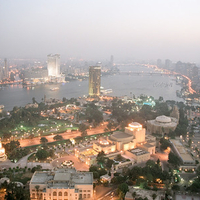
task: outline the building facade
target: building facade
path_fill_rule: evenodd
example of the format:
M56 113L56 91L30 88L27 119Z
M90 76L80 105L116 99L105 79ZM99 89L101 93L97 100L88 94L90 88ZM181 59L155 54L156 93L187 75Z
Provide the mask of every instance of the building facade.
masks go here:
M108 158L113 159L119 154L128 156L130 159L134 159L135 160L128 163L120 163L121 167L127 164L129 164L128 165L132 163L137 162L147 161L150 157L151 155L155 154L156 139L155 137L150 135L146 135L146 130L142 126L142 125L136 122L133 122L126 127L125 126L125 131L116 131L114 132L109 136L105 139L104 138L100 138L97 142L94 142L92 147L88 148L89 147L80 148L75 150L75 156L81 160L83 162L84 162L89 165L96 164L96 156L97 156L99 152L104 151L104 152Z
M90 66L89 71L89 96L94 97L98 97L100 94L101 78L101 67L99 66Z
M176 128L178 124L178 119L174 118L175 117L170 117L162 115L163 116L159 116L154 120L148 120L147 123L147 131L152 134L153 133L160 134L165 135L163 134L167 134L171 131L174 131Z
M55 77L59 77L60 75L60 56L59 54L55 54L55 55L50 54L46 57L48 57L47 66L48 72L48 76Z
M31 200L39 199L42 200L93 200L93 173L91 172L77 172L74 168L68 169L58 169L55 171L37 172L37 171L34 173L32 178L30 182L30 196Z

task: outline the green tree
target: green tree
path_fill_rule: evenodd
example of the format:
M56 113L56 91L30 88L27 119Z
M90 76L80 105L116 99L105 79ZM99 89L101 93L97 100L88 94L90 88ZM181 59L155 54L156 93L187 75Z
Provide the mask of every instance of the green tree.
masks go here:
M160 145L161 143L160 148L162 151L167 149L167 148L171 146L170 142L167 140L163 138L160 139Z
M123 184L120 184L118 188L119 190L119 195L121 191L124 195L123 196L123 199L128 191L129 191L128 186L126 183L121 183Z
M20 144L19 141L10 141L12 142L8 143L4 146L6 151L7 152L11 152L15 149L19 148Z
M93 103L91 103L91 105L90 103L86 109L85 115L87 120L91 123L92 122L95 124L93 125L98 125L101 121L102 123L103 117L103 115L101 111L99 111L97 106Z
M48 152L46 150L42 149L41 149L37 151L36 156L39 160L45 160L48 156Z
M97 162L102 165L106 164L105 163L105 158L106 160L104 151L100 151L102 152L99 152L96 158Z
M156 192L155 194L154 192L152 195L153 200L155 200L157 196Z
M87 136L87 131L86 131L88 127L84 124L82 124L79 126L79 130L81 133L82 137Z
M57 141L62 140L63 140L63 137L61 135L57 135L52 138Z
M42 144L45 144L49 141L44 137L43 136L40 140L41 145Z
M49 155L52 159L53 158L55 154L54 155L54 151L55 150L51 149L49 151Z
M168 158L168 162L176 167L178 167L181 163L181 161L179 157L174 154L175 153L170 152Z

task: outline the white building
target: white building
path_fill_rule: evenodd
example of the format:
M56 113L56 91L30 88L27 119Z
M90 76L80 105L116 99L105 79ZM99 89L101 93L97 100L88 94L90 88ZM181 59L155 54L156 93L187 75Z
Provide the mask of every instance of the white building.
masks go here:
M91 172L77 172L74 168L70 169L66 169L58 169L54 171L50 172L51 171L45 172L40 172L36 171L33 175L33 176L30 182L30 196L31 200L37 199L46 200L82 200L82 199L86 200L90 200L94 199L93 196L93 173Z
M93 143L93 147L88 148L88 147L76 149L75 152L75 156L81 160L82 161L89 165L95 164L96 160L96 156L97 156L99 152L104 151L107 157L114 157L120 154L128 156L130 159L134 159L136 163L137 162L147 161L150 157L151 155L156 153L155 152L156 138L153 136L146 136L146 132L145 128L142 127L142 125L136 122L132 122L132 123L127 126L129 127L125 127L125 131L116 131L111 134L107 139L100 138L98 142ZM135 153L134 149L136 149L141 152L139 153ZM124 165L128 164L130 163L124 163ZM123 163L121 163L122 167Z
M185 148L179 140L171 139L170 141L175 152L179 157L181 160L184 166L185 165L195 165L195 161L192 157L190 153Z
M174 118L175 117L170 117L163 115L161 116L157 116L155 120L148 120L147 123L147 132L152 133L150 134L154 133L158 133L164 135L166 133L167 135L170 131L174 131L176 128L178 124L178 119Z
M55 77L60 77L60 56L59 54L55 54L55 55L50 54L46 57L48 57L47 70L48 68L48 76Z

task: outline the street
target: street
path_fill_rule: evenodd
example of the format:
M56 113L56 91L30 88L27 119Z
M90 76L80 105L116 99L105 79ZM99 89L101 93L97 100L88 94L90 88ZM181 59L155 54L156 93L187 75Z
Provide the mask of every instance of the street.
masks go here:
M41 144L40 139L42 138L40 137L35 137L37 138L29 139L23 139L19 140L21 148L22 147L23 147L35 145ZM70 139L75 138L79 136L81 136L81 132L79 131L71 131L73 132L68 132L60 133L57 135L61 135L63 138L64 139ZM104 129L106 128L106 125L101 125L95 128L92 128L90 131L88 128L87 133L88 135L92 135L97 134L104 133ZM52 138L57 134L51 134L53 135L43 136L41 137L45 137L48 141L49 142L54 142L56 141Z

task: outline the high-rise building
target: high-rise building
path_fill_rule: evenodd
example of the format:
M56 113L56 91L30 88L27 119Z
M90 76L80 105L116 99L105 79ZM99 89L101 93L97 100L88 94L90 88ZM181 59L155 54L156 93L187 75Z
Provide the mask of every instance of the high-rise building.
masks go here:
M3 69L0 65L0 82L3 78Z
M93 97L101 95L100 94L101 78L101 67L97 66L90 66L89 71L89 96Z
M7 60L5 57L4 61L3 72L3 78L6 79L9 77L8 74L8 67Z
M60 56L59 54L55 54L55 55L50 54L46 57L48 57L48 67L47 65L48 72L48 76L59 77L60 75Z

